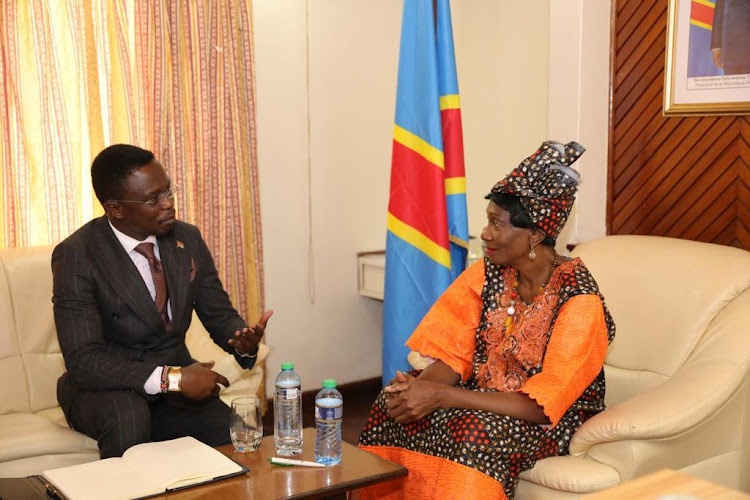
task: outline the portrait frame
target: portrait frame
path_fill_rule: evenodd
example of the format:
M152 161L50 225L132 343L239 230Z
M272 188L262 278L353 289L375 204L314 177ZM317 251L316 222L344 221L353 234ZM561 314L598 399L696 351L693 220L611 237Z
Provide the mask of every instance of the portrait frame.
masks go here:
M694 64L690 64L693 74L689 74L690 58L695 56L696 52L691 50L691 35L695 48L696 32L694 25L708 30L710 36L712 25L695 20L695 12L690 12L693 2L689 0L669 0L665 64L664 97L663 114L667 116L741 115L750 113L750 75L701 75L693 70ZM703 57L703 52L697 52Z

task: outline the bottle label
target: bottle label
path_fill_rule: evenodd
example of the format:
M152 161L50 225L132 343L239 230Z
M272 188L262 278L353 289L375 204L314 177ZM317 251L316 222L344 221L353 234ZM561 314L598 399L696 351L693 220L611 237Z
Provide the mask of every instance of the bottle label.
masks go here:
M282 399L297 399L299 392L299 388L286 388L288 389L281 388L277 388L276 391L277 398Z
M343 416L343 406L341 405L335 407L327 406L322 406L316 405L315 410L315 417L317 421L332 421L341 420Z

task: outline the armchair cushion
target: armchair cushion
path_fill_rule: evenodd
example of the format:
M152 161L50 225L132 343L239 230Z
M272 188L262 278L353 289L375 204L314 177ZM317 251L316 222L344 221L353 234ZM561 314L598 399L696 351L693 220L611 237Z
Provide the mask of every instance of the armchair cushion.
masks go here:
M98 456L98 448L95 441L82 434L72 431L38 415L24 413L0 414L0 463L42 455L73 453L84 451L94 452Z

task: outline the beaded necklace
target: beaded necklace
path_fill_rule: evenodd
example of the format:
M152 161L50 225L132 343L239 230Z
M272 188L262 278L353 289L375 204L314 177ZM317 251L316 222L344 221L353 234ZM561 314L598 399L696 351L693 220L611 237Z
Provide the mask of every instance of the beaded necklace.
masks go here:
M506 311L507 315L505 322L506 331L505 334L506 336L510 334L514 325L514 316L516 311L515 307L516 301L519 297L517 286L519 285L518 274L512 283L512 287L510 293L510 303ZM532 304L538 294L542 292L547 285L552 276L555 269L559 264L558 259L558 255L555 251L553 262L547 275L537 291L537 293L532 301Z

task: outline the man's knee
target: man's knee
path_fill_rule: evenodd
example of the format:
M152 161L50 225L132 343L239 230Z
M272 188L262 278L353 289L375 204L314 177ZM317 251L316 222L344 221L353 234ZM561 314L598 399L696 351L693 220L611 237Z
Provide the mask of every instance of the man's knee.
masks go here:
M132 392L126 391L120 397L114 398L109 409L112 413L111 423L113 431L118 430L122 435L122 440L130 442L123 442L127 445L122 451L133 445L150 440L151 430L151 420L149 407L144 398Z
M211 446L217 446L231 442L229 436L229 429L231 409L217 397L199 406L191 408L180 408L174 407L165 402L161 403L158 407L153 410L152 419L152 440L157 441L172 439L187 436L191 436Z
M72 413L74 427L97 440L102 458L121 456L124 451L134 445L151 440L151 418L149 406L143 397L131 391L105 391L80 394L76 399Z

